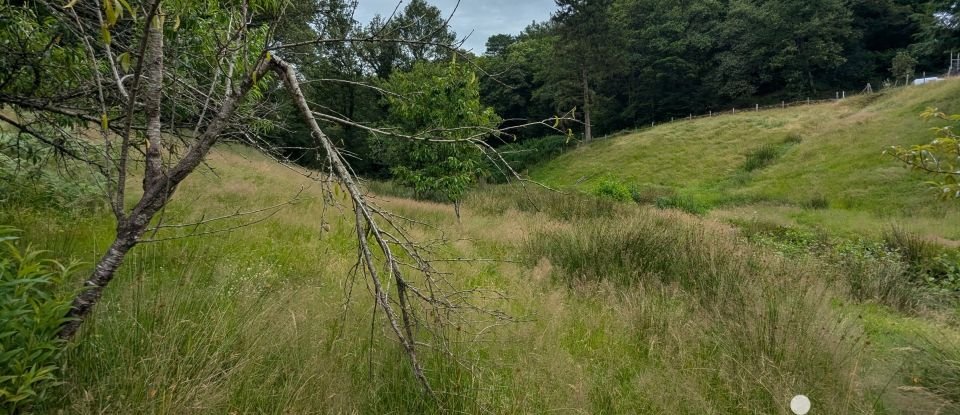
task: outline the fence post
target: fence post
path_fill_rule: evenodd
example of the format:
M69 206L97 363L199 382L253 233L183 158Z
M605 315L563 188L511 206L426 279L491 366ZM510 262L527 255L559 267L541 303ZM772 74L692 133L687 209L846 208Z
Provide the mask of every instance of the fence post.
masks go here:
M809 97L807 99L807 105L809 105L811 101Z
M732 113L735 114L736 114L736 110L735 106L732 110Z
M842 94L843 99L845 99L845 91L843 91Z
M755 104L756 106L756 112L759 112L759 104Z
M838 100L840 99L840 94L839 92L835 92L835 99Z
M712 117L712 110L709 111L709 116Z
M781 104L781 108L784 109L785 107L785 101L782 101Z
M689 120L692 120L692 113L690 113L688 117Z

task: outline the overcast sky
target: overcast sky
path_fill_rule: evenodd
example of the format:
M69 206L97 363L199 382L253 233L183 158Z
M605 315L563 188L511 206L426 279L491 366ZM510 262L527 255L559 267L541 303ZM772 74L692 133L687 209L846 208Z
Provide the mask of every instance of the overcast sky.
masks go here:
M546 21L556 8L554 0L462 0L450 24L460 39L471 34L464 47L479 55L484 52L486 40L492 35L501 33L518 34L533 21ZM402 0L359 0L355 19L365 25L376 13L388 17ZM452 12L457 0L426 0L441 9L445 17ZM401 9L407 5L410 0L404 0Z

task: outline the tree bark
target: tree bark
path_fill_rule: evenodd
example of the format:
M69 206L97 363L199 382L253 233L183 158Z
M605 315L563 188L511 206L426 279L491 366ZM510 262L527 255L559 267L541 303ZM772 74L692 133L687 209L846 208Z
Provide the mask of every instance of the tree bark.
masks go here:
M590 90L587 75L587 71L585 67L581 67L583 91L584 113L584 122L585 126L584 133L584 140L587 142L592 141L593 137L592 133L591 116Z
M163 27L158 23L148 22L145 56L145 72L144 110L147 121L147 137L148 145L143 186L143 194L128 216L118 221L116 238L109 249L98 262L92 274L84 283L85 290L75 297L70 310L66 316L68 320L60 329L60 338L71 339L101 298L103 291L113 278L128 252L139 243L140 238L156 215L172 198L178 185L195 170L216 143L220 135L228 126L233 113L258 79L262 79L270 68L270 59L268 55L263 56L254 70L239 87L234 89L226 98L204 132L199 136L176 164L168 169L163 166L162 153L162 127L160 107L163 89Z
M127 235L122 237L118 236L102 258L98 262L91 276L84 284L84 290L74 299L71 309L67 315L68 320L61 328L59 334L60 338L69 339L73 337L85 318L102 296L103 291L113 278L116 271L120 267L128 251L137 244L136 238L131 235Z

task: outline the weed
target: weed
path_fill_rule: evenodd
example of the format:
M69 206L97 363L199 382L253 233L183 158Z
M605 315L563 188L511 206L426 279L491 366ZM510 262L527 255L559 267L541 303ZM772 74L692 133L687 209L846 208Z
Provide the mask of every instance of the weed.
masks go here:
M773 164L780 155L780 150L778 146L770 145L765 145L747 154L742 169L747 172L758 170Z
M41 258L42 252L28 248L22 252L12 243L17 239L12 228L0 227L0 371L0 412L14 414L28 409L45 398L49 390L59 383L61 364L60 358L65 344L57 335L71 304L71 292L63 289L62 285L71 276L74 267L62 265L54 261Z
M632 200L632 195L630 189L623 183L609 176L608 176L601 179L599 183L593 188L592 193L597 196L617 201L623 202Z

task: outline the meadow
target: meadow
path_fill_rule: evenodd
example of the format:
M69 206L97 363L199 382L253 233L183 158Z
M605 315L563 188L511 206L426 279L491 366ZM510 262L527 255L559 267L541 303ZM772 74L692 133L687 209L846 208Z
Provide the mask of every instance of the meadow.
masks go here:
M918 114L931 106L949 113L960 111L960 81L949 81L852 97L832 103L724 115L662 125L590 143L530 169L530 177L554 186L590 192L600 181L615 180L635 190L639 200L653 204L657 199L722 221L755 222L825 231L834 234L878 237L891 223L947 244L960 239L960 204L938 203L924 184L930 177L906 169L882 151L890 146L919 144L932 140L931 128L943 123L924 122Z
M299 173L240 146L220 146L211 158L209 169L188 179L164 214L168 224L284 203L305 187L298 201L258 223L217 234L144 244L135 249L65 357L61 384L31 411L38 413L703 413L789 413L789 400L798 393L810 396L817 413L956 413L960 372L960 314L955 306L908 280L908 262L897 248L863 241L832 245L815 254L802 243L675 210L520 185L481 186L466 198L462 223L457 223L451 206L402 198L403 191L388 183L367 183L383 207L431 225L412 225L411 233L424 240L445 239L435 250L437 258L478 259L443 263L451 287L488 288L504 295L477 300L512 317L510 322L465 315L463 326L447 328L454 348L424 355L427 376L440 398L428 400L416 385L401 350L381 321L371 321L372 302L364 282L351 274L358 248L348 206L327 206L319 189ZM0 212L0 223L22 230L17 246L46 250L49 258L84 261L74 278L78 282L110 241L113 226L108 211L96 202L96 187L80 173L7 180Z

